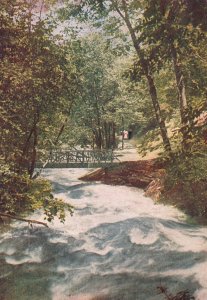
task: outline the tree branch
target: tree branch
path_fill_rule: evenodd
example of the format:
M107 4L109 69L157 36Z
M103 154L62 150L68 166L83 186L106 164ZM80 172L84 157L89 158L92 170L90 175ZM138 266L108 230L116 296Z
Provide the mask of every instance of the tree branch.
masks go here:
M125 20L125 17L119 8L116 2L114 1L112 1L112 3L114 6L116 10L123 20Z
M11 219L20 220L18 221L28 222L30 224L38 224L42 225L46 227L50 227L47 225L47 223L34 220L26 219L19 217L14 216L9 214L1 213L0 212L0 217L6 217Z

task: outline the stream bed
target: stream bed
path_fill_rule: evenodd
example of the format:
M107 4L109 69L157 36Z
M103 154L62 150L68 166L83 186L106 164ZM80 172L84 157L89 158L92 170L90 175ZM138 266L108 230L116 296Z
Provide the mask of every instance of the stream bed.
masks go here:
M36 225L30 229L26 223L18 222L13 222L9 231L0 233L0 300L91 300L97 298L107 300L161 300L165 298L158 293L157 286L162 285L166 287L173 293L188 289L197 300L207 300L207 227L188 224L185 220L185 216L175 208L154 203L150 198L145 197L143 191L136 188L121 186L110 186L95 182L91 183L78 181L78 178L89 171L85 169L46 169L42 175L52 181L55 196L75 206L75 212L72 218L68 213L64 225L57 220L49 224L49 228ZM40 211L30 217L40 221L44 221L44 216Z

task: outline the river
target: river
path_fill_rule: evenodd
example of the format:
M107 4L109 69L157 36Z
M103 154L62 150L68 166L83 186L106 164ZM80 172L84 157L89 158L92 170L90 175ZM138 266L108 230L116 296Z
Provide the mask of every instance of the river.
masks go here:
M88 183L79 181L78 177L86 173L87 169L46 169L43 175L53 183L55 195L76 206L73 218L68 214L64 225L57 220L50 224L49 228L36 225L33 229L28 227L26 223L18 222L13 222L10 229L0 234L0 300L89 300L98 295L105 300L160 300L165 298L158 294L157 287L161 284L169 288L172 293L187 289L199 300L207 300L207 227L189 224L185 222L185 216L175 208L154 203L151 199L144 196L143 191L136 188L121 186L110 186L99 183ZM44 221L44 217L40 211L31 216L40 221Z

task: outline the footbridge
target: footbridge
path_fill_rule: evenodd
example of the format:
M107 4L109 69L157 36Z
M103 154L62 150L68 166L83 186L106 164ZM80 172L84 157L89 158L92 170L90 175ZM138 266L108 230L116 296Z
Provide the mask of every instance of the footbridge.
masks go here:
M91 167L95 167L111 165L111 164L119 162L118 155L113 152L115 151L111 150L70 150L72 149L66 150L60 149L58 150L52 150L48 155L47 166L45 167L50 168L74 168ZM37 167L41 167L44 163L44 159L40 158L37 163Z

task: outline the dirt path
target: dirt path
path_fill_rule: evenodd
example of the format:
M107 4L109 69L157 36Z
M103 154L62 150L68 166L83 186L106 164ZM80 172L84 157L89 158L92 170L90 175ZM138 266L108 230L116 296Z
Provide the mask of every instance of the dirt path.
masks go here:
M149 160L157 158L160 152L160 149L149 152L144 157L139 153L138 152L137 142L136 141L132 139L133 140L124 140L124 149L122 149L122 145L120 140L120 144L117 151L116 149L114 152L119 160L120 162L144 160Z
M140 155L139 155L137 150L135 146L128 140L124 140L124 149L121 149L121 145L120 143L119 149L114 151L114 152L119 160L122 162L125 161L136 161L141 159Z

